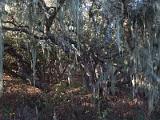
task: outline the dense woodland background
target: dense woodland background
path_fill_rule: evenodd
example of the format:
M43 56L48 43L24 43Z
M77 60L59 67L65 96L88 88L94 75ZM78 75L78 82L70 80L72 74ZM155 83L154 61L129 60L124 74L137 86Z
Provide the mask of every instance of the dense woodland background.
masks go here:
M0 111L0 119L5 120L160 120L159 86L160 78L160 0L0 0L0 92L1 96Z

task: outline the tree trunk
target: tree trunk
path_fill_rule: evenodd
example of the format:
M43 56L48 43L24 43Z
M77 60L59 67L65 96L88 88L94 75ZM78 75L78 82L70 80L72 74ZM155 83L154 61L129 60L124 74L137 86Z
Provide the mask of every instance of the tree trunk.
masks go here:
M2 14L2 6L0 3L0 98L2 96L3 92L3 39L2 26L1 20Z

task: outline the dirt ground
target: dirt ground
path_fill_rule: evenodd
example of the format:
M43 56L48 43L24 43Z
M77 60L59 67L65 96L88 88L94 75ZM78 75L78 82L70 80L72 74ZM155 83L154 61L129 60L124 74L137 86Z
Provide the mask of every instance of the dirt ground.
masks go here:
M81 83L77 82L73 82L69 86L64 82L58 83L54 85L51 85L49 90L42 90L33 86L25 84L20 80L16 80L9 77L10 76L5 76L4 81L4 94L0 101L0 120L160 120L160 114L159 110L154 111L150 117L148 116L147 111L147 102L143 99L139 97L133 99L131 94L131 90L126 88L119 88L117 94L104 96L98 99L93 97L93 95L83 87Z

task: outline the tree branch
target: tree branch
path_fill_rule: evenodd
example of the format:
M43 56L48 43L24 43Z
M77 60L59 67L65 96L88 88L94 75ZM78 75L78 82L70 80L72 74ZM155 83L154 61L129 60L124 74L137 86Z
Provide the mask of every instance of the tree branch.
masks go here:
M63 5L65 1L66 0L60 0L59 5L57 9L58 10L53 11L55 12L47 19L46 17L46 33L48 33L49 32L52 25L53 21L55 18L58 12L61 8L62 5L63 7Z

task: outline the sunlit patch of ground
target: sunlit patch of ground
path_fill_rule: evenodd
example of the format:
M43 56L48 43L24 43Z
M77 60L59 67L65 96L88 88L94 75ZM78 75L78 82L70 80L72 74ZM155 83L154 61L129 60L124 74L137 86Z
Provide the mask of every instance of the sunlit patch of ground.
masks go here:
M11 81L12 79L12 77L4 73L3 76L3 80L7 81Z
M30 85L29 85L21 84L23 85L18 85L8 86L5 91L7 95L8 94L20 94L18 93L23 94L24 94L33 96L39 94L43 93L42 92L41 90L37 88Z
M16 79L16 80L8 75L4 74L3 76L4 84L4 95L18 95L16 94L22 95L27 94L25 95L33 96L37 95L42 93L43 92L39 89L31 85L24 84L22 80L20 80Z
M75 93L79 93L81 89L79 88L73 88L65 91L67 92L65 93L70 94Z

